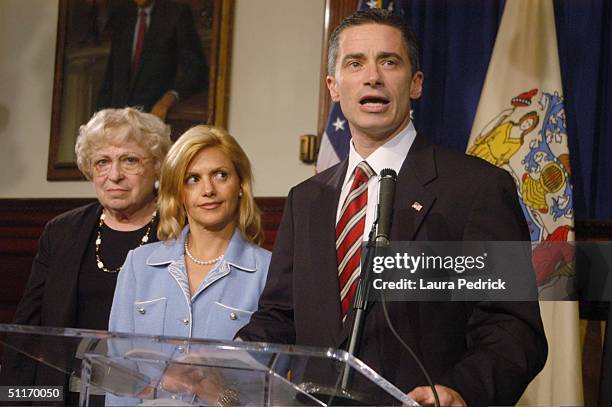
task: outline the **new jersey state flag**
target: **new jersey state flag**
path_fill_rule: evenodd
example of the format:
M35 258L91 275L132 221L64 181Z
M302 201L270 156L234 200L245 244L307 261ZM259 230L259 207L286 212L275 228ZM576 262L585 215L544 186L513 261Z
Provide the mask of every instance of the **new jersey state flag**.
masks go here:
M508 171L514 179L519 199L530 230L533 250L533 263L541 299L565 297L563 291L573 277L573 250L562 250L564 243L574 239L572 190L570 179L570 164L554 15L552 0L507 0L472 129L467 152ZM549 346L548 360L544 369L531 384L518 405L583 405L579 329L578 304L573 301L539 301ZM552 246L560 250L551 252L549 242L557 242Z

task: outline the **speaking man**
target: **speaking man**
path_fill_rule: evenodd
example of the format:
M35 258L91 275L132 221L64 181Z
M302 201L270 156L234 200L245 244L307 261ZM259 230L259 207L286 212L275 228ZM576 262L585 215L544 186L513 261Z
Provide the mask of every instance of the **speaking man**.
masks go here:
M395 241L423 240L446 241L529 240L527 227L517 201L514 183L507 173L479 159L448 151L429 143L424 135L417 133L410 119L411 99L419 98L423 89L423 74L419 70L418 47L414 36L399 16L380 10L357 11L341 23L330 37L327 84L333 101L340 102L352 134L349 157L344 161L296 186L290 191L274 249L267 284L260 300L259 309L238 335L242 340L275 342L327 347L346 347L353 315L351 303L360 271L361 241L366 238L376 215L377 176L383 168L392 168L398 173L390 238ZM514 404L546 361L547 347L537 303L447 302L394 302L387 304L392 323L424 364L436 386L441 405L467 405ZM389 331L379 302L369 308L357 356L419 403L434 403L433 394L410 354Z

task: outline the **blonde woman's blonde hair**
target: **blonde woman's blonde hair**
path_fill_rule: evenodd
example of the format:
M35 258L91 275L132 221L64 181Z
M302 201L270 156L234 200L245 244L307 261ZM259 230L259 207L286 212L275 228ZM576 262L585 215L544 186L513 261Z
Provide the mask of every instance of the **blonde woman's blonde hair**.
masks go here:
M95 113L87 124L80 126L79 133L76 141L75 150L78 168L88 180L92 180L92 171L91 158L94 151L105 145L134 141L146 149L153 159L156 176L159 176L161 164L172 143L170 137L170 128L162 120L150 113L145 113L130 107L119 109L104 109Z
M254 199L252 189L252 172L250 162L245 152L231 135L221 128L203 125L199 125L188 130L179 138L171 148L161 168L160 185L158 200L160 219L158 230L158 236L160 240L176 239L186 224L187 220L183 202L184 190L184 184L188 166L198 153L207 148L217 148L232 162L239 178L242 194L239 205L238 227L244 239L256 244L261 244L263 240L260 211Z

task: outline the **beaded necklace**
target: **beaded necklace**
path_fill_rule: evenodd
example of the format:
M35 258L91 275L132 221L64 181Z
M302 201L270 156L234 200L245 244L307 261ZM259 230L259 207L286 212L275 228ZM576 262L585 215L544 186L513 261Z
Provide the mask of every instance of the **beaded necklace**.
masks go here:
M188 247L188 240L186 239L184 244L185 254L195 263L199 265L210 265L214 264L218 262L223 258L224 254L224 253L217 257L210 260L202 260L195 258L189 250Z
M102 242L102 227L104 224L104 220L106 216L103 210L100 218L97 229L97 235L95 243L95 253L97 266L100 271L107 273L116 273L120 271L121 266L114 269L109 269L105 267L100 255L100 250ZM154 222L156 217L156 211L155 211L149 223L146 231L144 235L141 239L140 243L137 247L141 246L148 242L150 233Z

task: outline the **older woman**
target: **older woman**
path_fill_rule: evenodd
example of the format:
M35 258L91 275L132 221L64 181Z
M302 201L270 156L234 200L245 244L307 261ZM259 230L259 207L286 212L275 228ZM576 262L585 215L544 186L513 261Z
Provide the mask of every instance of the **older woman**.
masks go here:
M162 167L158 202L160 217L158 236L164 241L139 248L129 253L119 278L113 302L109 325L110 331L219 339L232 339L237 331L248 322L252 313L256 310L259 296L264 287L271 253L259 247L263 237L259 211L254 201L251 184L252 176L249 160L234 138L221 129L207 126L197 126L188 131L173 145Z
M92 181L98 201L62 214L48 223L40 239L38 252L34 260L30 277L23 297L17 309L14 322L18 324L99 329L106 330L118 273L128 251L156 240L156 183L162 162L171 144L168 127L157 117L130 108L101 110L81 129L76 144L77 165L87 179ZM33 365L5 360L2 371L4 382L9 381L13 384L51 384L48 369L36 369Z

